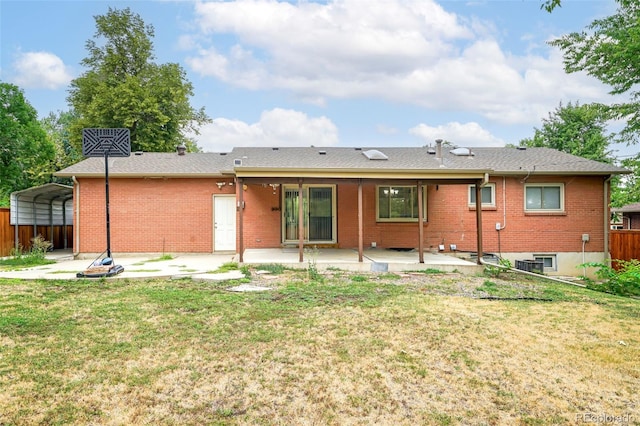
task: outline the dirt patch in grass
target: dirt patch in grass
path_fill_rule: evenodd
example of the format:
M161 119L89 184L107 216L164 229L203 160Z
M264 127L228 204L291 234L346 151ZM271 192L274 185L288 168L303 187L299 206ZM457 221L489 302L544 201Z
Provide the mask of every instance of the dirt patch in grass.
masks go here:
M319 282L310 281L304 271L281 271L274 278L252 273L253 284L272 286L270 292L237 294L226 291L224 284L191 281L137 280L94 282L0 282L0 389L0 424L375 424L575 424L589 415L626 416L627 424L640 423L640 410L637 397L640 380L640 302L538 280L507 276L501 280L452 274L358 274L359 278L343 271L331 271Z

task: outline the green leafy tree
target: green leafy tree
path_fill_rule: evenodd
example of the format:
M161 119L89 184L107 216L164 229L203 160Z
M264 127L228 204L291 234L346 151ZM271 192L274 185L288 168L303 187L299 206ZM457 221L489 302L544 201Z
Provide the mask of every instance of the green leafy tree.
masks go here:
M76 163L83 159L82 152L72 145L70 138L70 127L77 118L75 112L71 111L65 112L59 111L55 113L52 112L40 122L48 137L55 148L55 166L56 170L60 170Z
M554 46L559 47L563 52L565 70L569 73L583 71L613 88L610 93L616 95L628 94L630 98L628 102L618 103L610 106L611 117L626 121L626 126L619 134L621 140L630 143L636 143L640 129L640 92L637 87L640 82L640 3L636 0L617 0L618 8L614 15L601 19L594 20L584 31L571 33L549 42Z
M541 8L546 10L548 12L552 12L555 8L560 7L561 7L561 0L544 0L542 6L541 4Z
M55 150L53 145L48 139L38 120L36 111L26 99L21 89L14 85L0 82L0 205L8 205L11 192L24 189L49 182L54 168Z
M604 106L597 104L589 104L583 105L570 103L565 106L561 104L554 112L550 113L548 118L544 119L541 129L536 128L533 138L521 140L520 146L535 147L548 147L585 158L608 163L612 162L611 153L609 149L609 139L606 135L607 129L606 123L607 115Z
M611 204L614 207L621 207L625 205L640 202L640 153L630 158L623 159L621 162L621 166L631 171L631 174L621 177L618 183L618 187L613 190Z
M95 127L112 128L124 127L130 129L132 150L169 152L175 150L176 145L185 144L191 150L197 150L197 144L186 136L190 132L197 133L199 126L209 121L203 109L196 110L190 106L190 98L193 94L193 85L187 80L185 71L176 63L158 64L154 63L153 43L154 29L128 8L121 10L109 8L108 14L95 17L97 29L94 38L85 42L88 55L81 63L88 68L86 72L71 82L68 101L79 117L70 126L71 142L76 150L80 149L82 129Z

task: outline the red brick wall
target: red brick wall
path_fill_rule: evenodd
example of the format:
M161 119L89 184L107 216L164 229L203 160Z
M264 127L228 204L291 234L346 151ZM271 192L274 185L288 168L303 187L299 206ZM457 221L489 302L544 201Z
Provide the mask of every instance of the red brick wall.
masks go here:
M585 246L586 251L604 251L603 179L598 177L529 178L526 183L564 183L565 205L565 212L561 214L533 214L524 212L524 183L520 177L505 179L507 193L503 196L503 178L492 180L496 185L496 208L483 208L483 247L485 252L518 252L522 251L539 252L577 252L582 250L582 234L590 234L590 242ZM426 234L426 246L443 241L445 245L456 244L458 250L476 251L476 236L475 209L467 206L467 185L461 186L440 186L438 191L430 187L429 198L429 223ZM497 221L506 228L496 232Z
M244 239L244 244L245 248L268 248L281 246L281 187L277 187L275 191L269 186L265 186L252 184L247 186L243 194L243 198L245 202L245 208L243 213Z
M495 178L490 181L496 184L495 196L496 206L491 208L485 207L482 212L483 232L483 247L485 252L516 252L520 251L543 252L576 252L582 249L582 234L590 233L590 241L586 246L586 251L604 251L603 210L603 179L598 177L570 177L544 178L530 177L526 183L564 183L565 212L561 214L533 214L524 212L524 184L521 177L504 179L507 194L503 195L503 178ZM427 191L427 221L424 225L424 242L426 248L444 243L448 251L450 244L456 244L458 251L476 251L476 220L475 207L468 207L468 185L429 185ZM418 228L416 223L395 223L375 222L375 184L363 185L364 231L364 244L367 248L374 241L378 247L418 247ZM357 186L338 187L338 241L341 247L357 247ZM496 231L496 222L506 227L500 232Z
M112 251L120 252L212 252L212 199L214 194L234 193L237 187L228 185L219 189L215 183L218 179L117 179L110 179L112 239ZM482 208L484 252L577 252L582 250L581 235L590 233L590 241L586 246L586 251L603 251L603 177L570 177L546 178L531 176L526 183L565 183L565 213L549 215L524 214L524 184L521 177L505 179L506 198L503 194L503 180L500 176L490 180L496 184L495 208ZM474 207L468 207L468 185L427 185L427 221L424 225L424 247L455 244L460 251L476 251L476 217ZM244 248L259 248L280 247L282 238L281 211L281 186L275 190L261 185L248 185L243 193L244 203ZM79 234L81 252L101 252L106 248L105 223L104 179L85 179L80 179L80 218L76 228ZM363 184L364 242L366 248L374 241L380 248L397 247L414 248L418 246L418 228L416 223L392 223L376 222L376 187L374 183ZM337 243L342 248L354 248L358 246L357 186L340 184L336 187L337 207ZM499 232L495 230L496 222L503 224L506 206L506 228Z
M110 178L110 189L111 250L115 252L211 252L213 244L212 239L212 214L213 194L233 193L236 187L226 186L219 190L214 179L132 179ZM86 253L103 252L106 248L105 189L104 179L92 179L84 178L79 180L80 186L79 197L81 204L80 214L75 214L80 224L75 228L79 231L80 244L79 251Z

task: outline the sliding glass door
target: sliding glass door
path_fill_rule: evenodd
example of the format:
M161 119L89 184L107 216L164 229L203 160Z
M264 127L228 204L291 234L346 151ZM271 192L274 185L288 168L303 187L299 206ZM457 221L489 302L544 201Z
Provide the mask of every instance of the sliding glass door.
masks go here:
M335 186L304 185L302 189L303 201L304 241L309 242L335 242ZM283 193L283 234L283 242L298 242L299 236L298 186L285 186Z

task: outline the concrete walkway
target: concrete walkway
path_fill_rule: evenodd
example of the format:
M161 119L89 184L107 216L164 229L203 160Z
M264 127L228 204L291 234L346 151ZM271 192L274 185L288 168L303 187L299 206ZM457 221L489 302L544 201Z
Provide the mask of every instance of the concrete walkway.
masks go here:
M417 251L398 251L382 249L365 249L363 262L359 264L357 251L348 249L309 249L305 251L303 263L299 262L299 253L297 248L280 248L278 249L246 249L244 255L244 264L256 265L265 264L280 264L289 267L306 269L313 263L319 271L329 268L366 272L396 272L424 270L430 268L445 271L455 270L466 273L476 273L483 269L476 264L452 255L424 253L424 263L419 263ZM222 274L212 274L224 263L237 262L239 255L230 253L222 254L174 254L172 259L162 260L158 254L129 256L113 256L116 265L121 265L125 270L114 277L121 278L171 278L190 277L194 279L221 280L242 278L241 271L232 271ZM84 272L91 264L94 259L74 259L70 251L56 251L48 254L47 258L54 259L56 263L12 271L0 271L0 278L35 279L75 279L78 272Z
M222 274L211 274L224 263L233 262L233 254L209 254L203 255L179 254L168 260L160 260L159 256L148 255L114 257L115 264L123 266L125 270L114 277L121 278L178 278L182 277L203 278L222 280L239 278L244 277L240 271L232 271ZM84 272L91 264L93 259L85 259L73 260L73 255L53 252L46 257L58 262L14 271L0 271L0 278L37 279L76 279L77 272Z

